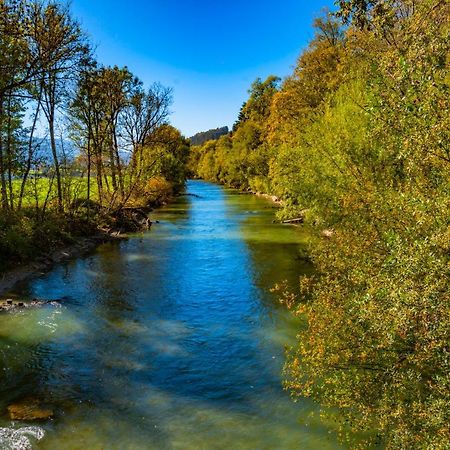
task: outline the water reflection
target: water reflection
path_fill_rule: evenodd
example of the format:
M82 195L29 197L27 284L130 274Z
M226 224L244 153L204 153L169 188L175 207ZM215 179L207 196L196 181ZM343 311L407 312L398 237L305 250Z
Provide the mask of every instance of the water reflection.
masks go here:
M266 201L202 182L189 182L188 190L200 197L185 196L153 216L161 222L150 231L119 244L105 244L93 255L68 263L17 289L16 294L46 298L64 298L61 309L28 310L19 316L0 316L0 351L5 365L20 377L7 377L0 387L0 407L3 412L9 402L31 394L44 398L54 406L55 420L42 424L47 436L36 445L43 449L77 448L240 449L316 449L339 448L335 436L324 426L309 419L309 413L317 409L309 400L294 404L282 389L280 375L284 357L284 347L294 337L296 325L270 294L269 287L286 278L295 290L299 272L312 270L297 255L307 237L294 228L272 224L273 210ZM7 427L11 424L4 416L0 426Z

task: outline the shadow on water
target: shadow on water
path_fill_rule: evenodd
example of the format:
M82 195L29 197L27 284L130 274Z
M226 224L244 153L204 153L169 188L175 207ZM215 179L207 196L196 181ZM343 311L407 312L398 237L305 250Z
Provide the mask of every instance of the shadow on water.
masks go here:
M0 316L0 362L8 372L0 388L0 408L4 412L9 402L31 395L42 397L55 408L55 419L40 424L46 435L35 447L45 449L73 448L242 449L340 449L334 433L309 415L318 408L308 400L294 404L280 386L285 346L294 338L297 325L279 305L268 289L284 279L296 290L299 273L313 270L297 257L307 238L299 229L273 224L273 209L267 201L199 181L188 183L188 191L194 195L181 197L177 202L156 212L153 218L161 222L148 233L137 235L125 242L105 244L92 255L68 263L18 288L14 294L31 297L64 298L63 307L53 311L50 307L10 316ZM11 427L11 422L3 415L0 427Z

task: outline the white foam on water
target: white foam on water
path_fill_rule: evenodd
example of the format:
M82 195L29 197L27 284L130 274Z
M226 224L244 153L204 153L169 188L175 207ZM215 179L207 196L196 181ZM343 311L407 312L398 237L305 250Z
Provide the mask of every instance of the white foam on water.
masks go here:
M40 440L45 436L45 431L39 427L33 426L16 429L12 428L0 428L0 448L3 450L33 450L33 445L32 440Z

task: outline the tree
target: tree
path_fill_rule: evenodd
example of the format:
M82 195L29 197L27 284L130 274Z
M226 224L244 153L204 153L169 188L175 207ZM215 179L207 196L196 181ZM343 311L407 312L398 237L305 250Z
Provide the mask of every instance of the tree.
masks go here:
M153 145L158 143L158 136L154 133L158 128L166 122L169 112L169 108L172 101L172 90L164 87L159 84L154 84L147 92L138 87L132 94L121 118L124 131L125 138L131 147L130 180L138 178L142 170L143 154L144 147Z
M63 211L63 197L60 162L57 149L55 127L57 109L67 92L67 86L77 70L89 56L89 48L85 41L84 36L78 23L72 19L68 10L64 8L58 3L43 4L34 2L33 9L34 39L32 43L35 52L39 55L46 55L39 63L42 67L42 77L38 82L43 94L42 107L48 122L50 141L56 175L58 202L59 211Z

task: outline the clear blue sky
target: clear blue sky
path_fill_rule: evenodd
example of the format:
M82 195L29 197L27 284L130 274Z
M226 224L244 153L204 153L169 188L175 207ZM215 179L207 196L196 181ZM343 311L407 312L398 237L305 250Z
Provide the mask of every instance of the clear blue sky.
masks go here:
M174 102L172 109L171 122L187 136L209 129L232 124L237 116L240 106L247 97L247 90L256 77L264 78L271 74L283 77L289 73L299 53L313 36L312 21L325 7L333 8L333 0L308 1L304 0L231 0L219 2L212 0L72 0L72 10L90 36L95 46L99 62L106 65L126 66L147 85L157 81L174 89Z

